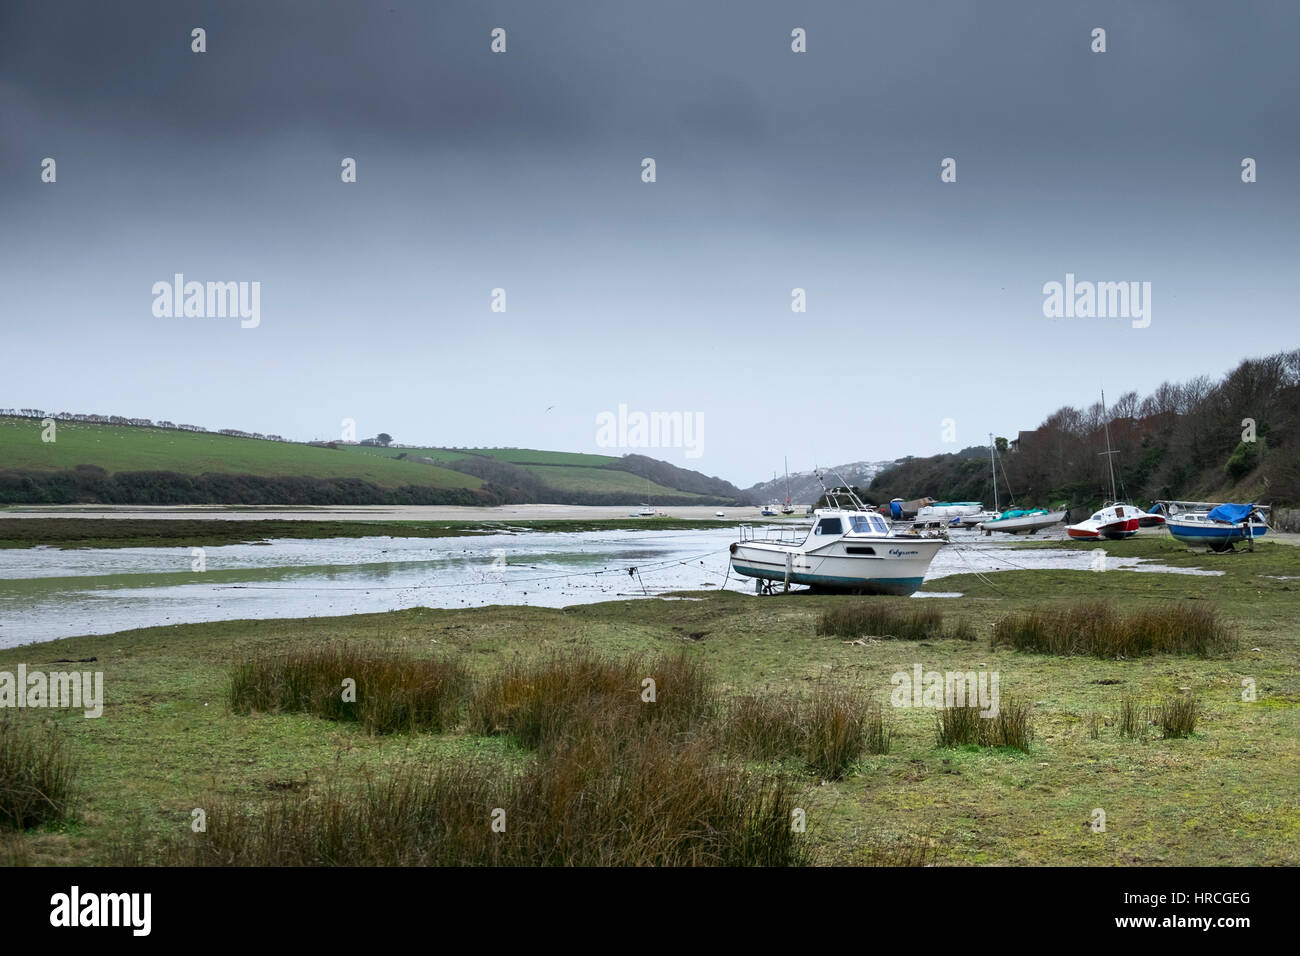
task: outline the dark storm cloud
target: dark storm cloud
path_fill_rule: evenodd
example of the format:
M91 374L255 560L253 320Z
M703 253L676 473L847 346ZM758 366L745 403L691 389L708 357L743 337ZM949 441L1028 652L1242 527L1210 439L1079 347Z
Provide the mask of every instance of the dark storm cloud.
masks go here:
M1293 346L1300 85L1293 49L1300 5L1281 3L1094 2L789 3L785 2L404 2L76 3L0 3L0 202L9 342L30 350L57 336L63 376L16 368L0 405L48 405L319 437L346 414L418 440L590 448L594 413L619 405L703 411L710 422L704 471L752 480L771 469L764 423L793 416L800 424L790 464L935 451L940 417L959 415L964 443L990 429L1030 428L1060 403L1093 401L1102 371L1133 388L1228 367L1240 356L1184 347L1233 331L1246 353ZM982 377L977 401L961 379L916 386L906 364L886 361L871 386L900 404L875 415L856 375L797 397L751 388L746 361L769 362L768 350L823 341L893 343L896 357L955 340L976 354L1050 342L1051 360L1023 362L1014 375ZM256 332L233 338L215 327L160 323L148 313L150 284L175 272L262 280L267 318ZM1156 305L1150 336L1043 320L1040 287L1070 271L1093 279L1152 280ZM412 395L443 357L437 386L476 396L435 419ZM1105 346L1109 362L1062 378L1058 362ZM479 383L509 352L510 382L492 391ZM487 317L487 292L509 286L511 312ZM519 408L541 394L557 411L535 422ZM339 184L340 157L358 157L359 184ZM790 288L809 289L810 313L791 316ZM38 183L42 157L58 157L58 185ZM939 159L958 158L959 183L939 184ZM1241 157L1259 159L1260 183L1240 183ZM508 55L489 53L492 28L508 30ZM659 182L639 182L643 156L658 159ZM808 29L808 53L790 53L792 27ZM1089 52L1090 30L1107 28L1108 53ZM192 27L207 29L208 53L190 53ZM145 364L147 377L111 374Z

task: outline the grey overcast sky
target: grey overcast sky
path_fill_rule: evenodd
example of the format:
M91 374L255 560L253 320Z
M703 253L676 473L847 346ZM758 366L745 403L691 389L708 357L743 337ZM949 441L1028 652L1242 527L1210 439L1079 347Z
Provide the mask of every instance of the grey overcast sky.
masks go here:
M685 411L703 420L699 458L678 449L633 449L747 485L781 468L936 453L1033 427L1057 407L1228 369L1243 357L1296 347L1300 170L1300 4L1288 2L756 2L102 2L7 0L0 8L1 405L126 415L311 438L338 437L342 418L408 443L598 451L595 419L603 411ZM188 280L261 282L260 326L222 318L155 318L151 287L181 272ZM1119 318L1044 318L1043 284L1078 280L1151 282L1150 327ZM340 182L342 157L357 159L357 183ZM191 53L191 28L206 29L207 53ZM791 312L792 288L807 289L807 313ZM939 181L943 158L957 160L957 182ZM1258 182L1242 183L1242 158L1256 159ZM793 28L807 30L807 53L791 52ZM506 29L506 53L490 52L493 28ZM43 158L57 160L57 182L41 182ZM641 182L642 158L656 160L657 182ZM1106 29L1106 53L1091 52L1093 27ZM506 289L507 312L489 310L496 287ZM943 419L955 420L956 444L943 443Z

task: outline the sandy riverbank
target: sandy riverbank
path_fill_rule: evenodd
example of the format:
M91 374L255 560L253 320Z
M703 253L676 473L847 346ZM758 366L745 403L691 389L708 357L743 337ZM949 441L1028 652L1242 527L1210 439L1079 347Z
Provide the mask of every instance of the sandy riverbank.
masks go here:
M171 506L24 506L0 510L0 517L9 518L154 519L266 520L339 521L431 521L444 520L489 521L592 520L625 518L637 512L638 505L608 506L590 506L547 504L520 504L491 507L455 506L328 506L313 507L193 505ZM696 520L715 519L719 511L728 519L749 520L760 517L758 507L675 506L660 509L660 517Z

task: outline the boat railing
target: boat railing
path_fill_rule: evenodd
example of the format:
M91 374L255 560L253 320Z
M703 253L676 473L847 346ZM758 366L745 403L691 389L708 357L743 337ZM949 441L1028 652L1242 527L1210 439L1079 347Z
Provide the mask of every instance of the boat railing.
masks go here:
M1152 504L1162 506L1162 511L1168 515L1177 515L1184 516L1198 514L1204 514L1225 503L1223 502L1207 502L1172 500L1160 499ZM1272 506L1264 504L1255 504L1254 508L1267 522Z
M756 527L752 525L742 524L739 528L741 542L756 542L776 544L797 545L803 543L808 534L808 528L804 526L771 527L771 526Z

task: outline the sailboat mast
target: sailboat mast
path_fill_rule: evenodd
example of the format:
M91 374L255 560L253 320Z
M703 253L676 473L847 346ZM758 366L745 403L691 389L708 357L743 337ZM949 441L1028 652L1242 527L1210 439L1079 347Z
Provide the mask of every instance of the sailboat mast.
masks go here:
M994 439L992 433L989 433L990 447L990 458L993 482L994 504L993 511L998 512L998 491L997 487L995 451Z
M785 478L786 493L785 502L787 506L790 504L790 495L788 475L788 456L784 458Z
M1112 493L1110 501L1114 502L1118 500L1113 465L1113 453L1111 449L1109 436L1108 419L1107 415L1103 389L1101 392L1101 399L1103 422L1105 433L1107 451L1106 454L1108 465L1111 489Z

